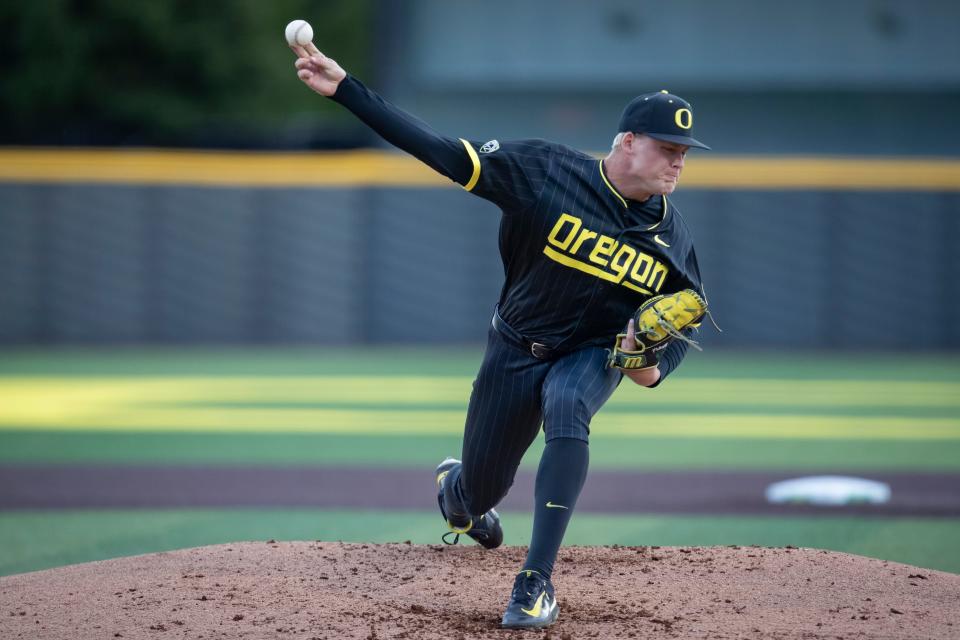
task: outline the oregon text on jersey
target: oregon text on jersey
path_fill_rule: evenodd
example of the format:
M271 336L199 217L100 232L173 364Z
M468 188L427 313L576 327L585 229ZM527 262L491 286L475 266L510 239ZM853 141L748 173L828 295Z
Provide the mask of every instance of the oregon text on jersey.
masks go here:
M581 219L567 213L562 213L548 236L543 252L549 258L561 264L645 294L656 294L665 282L669 269L663 263L625 243L585 228Z

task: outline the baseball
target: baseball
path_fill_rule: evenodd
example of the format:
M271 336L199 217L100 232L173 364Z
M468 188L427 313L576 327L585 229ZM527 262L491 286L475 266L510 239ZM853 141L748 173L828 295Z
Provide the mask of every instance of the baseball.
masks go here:
M298 19L290 22L285 29L285 36L288 44L292 46L297 45L305 45L312 41L313 37L313 30L310 24L304 20Z

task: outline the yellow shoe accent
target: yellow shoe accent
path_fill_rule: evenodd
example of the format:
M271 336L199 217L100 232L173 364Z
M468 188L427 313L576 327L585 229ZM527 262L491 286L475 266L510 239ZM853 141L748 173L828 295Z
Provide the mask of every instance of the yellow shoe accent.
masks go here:
M529 610L521 608L521 611L533 617L537 617L541 614L542 608L543 600L546 594L546 590L540 594L532 609Z
M460 528L456 527L451 523L447 520L447 524L451 531L452 532L458 534L465 534L472 529L473 522L472 518L470 522L465 528Z
M437 475L436 479L438 487L442 486L442 483L445 477L449 474L449 470L441 473L442 474Z

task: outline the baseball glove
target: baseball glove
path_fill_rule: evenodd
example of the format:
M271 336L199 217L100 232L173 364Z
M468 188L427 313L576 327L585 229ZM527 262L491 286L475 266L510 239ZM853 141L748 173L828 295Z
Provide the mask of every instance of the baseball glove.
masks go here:
M673 294L657 296L649 299L639 307L633 316L635 331L636 350L624 350L621 345L627 334L618 334L613 349L609 351L608 367L630 370L646 369L657 366L659 362L659 355L675 338L688 343L695 348L700 349L697 343L681 332L687 327L699 327L699 321L707 312L707 302L693 289L685 289Z

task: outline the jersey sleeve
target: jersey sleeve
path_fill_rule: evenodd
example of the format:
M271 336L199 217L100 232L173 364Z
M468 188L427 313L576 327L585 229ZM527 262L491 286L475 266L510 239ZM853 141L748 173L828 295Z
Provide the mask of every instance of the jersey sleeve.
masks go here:
M464 188L472 193L497 204L507 213L519 212L531 208L538 200L546 182L550 164L556 152L555 145L544 140L531 139L500 142L494 139L483 143L470 140L461 140L472 162L472 173Z

